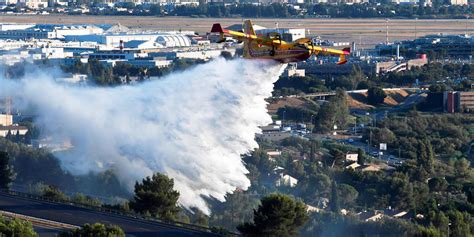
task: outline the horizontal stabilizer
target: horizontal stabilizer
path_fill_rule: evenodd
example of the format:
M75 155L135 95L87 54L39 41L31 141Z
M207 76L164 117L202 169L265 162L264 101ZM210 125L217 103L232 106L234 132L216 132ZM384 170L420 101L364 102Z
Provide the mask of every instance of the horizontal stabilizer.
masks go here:
M346 60L345 55L340 55L339 60L337 63L339 65L341 65L347 63L347 58Z

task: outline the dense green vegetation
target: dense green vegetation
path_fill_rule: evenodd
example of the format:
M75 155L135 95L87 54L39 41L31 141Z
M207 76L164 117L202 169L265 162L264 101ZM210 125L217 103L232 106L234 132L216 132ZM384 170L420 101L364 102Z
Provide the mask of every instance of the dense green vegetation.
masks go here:
M82 237L86 236L103 237L125 237L125 233L124 232L119 226L113 225L105 225L101 223L96 223L94 224L86 224L81 227L82 228L72 230L67 232L62 232L57 236L60 237Z
M299 4L300 8L307 10L304 11L294 8L293 5L274 3L266 5L260 5L245 3L228 5L220 4L200 4L199 6L183 5L170 8L166 6L152 5L136 5L131 2L122 3L121 7L127 8L130 11L116 11L112 8L99 11L93 11L89 14L124 15L142 15L165 16L181 16L204 17L245 17L250 18L273 17L283 18L292 17L309 17L360 18L382 18L401 17L412 18L416 17L425 18L465 18L465 14L472 14L473 10L472 6L466 5L467 6L448 5L441 1L434 1L432 6L395 4L386 1L382 3L378 2L373 2L361 4L327 4L323 3L319 4ZM3 11L15 11L15 8L7 8Z
M474 116L466 114L457 114L453 115L445 114L437 114L433 115L414 112L411 112L403 116L391 116L387 119L377 123L377 127L367 129L365 136L367 137L369 131L372 131L372 136L373 144L377 144L382 142L387 143L390 148L396 150L400 149L400 153L403 158L415 159L419 154L420 144L425 143L429 146L438 157L445 160L463 158L474 158L471 153L471 142L474 138L472 131L474 124Z
M92 193L98 196L112 198L115 197L126 197L129 195L112 172L108 171L101 173L82 176L74 176L62 169L59 160L55 157L46 149L36 149L21 143L16 143L0 137L0 151L4 151L8 152L10 158L9 163L16 175L12 185L21 190L28 191L35 188L36 185L43 184L52 185L68 193L74 193L78 192L87 193Z
M309 222L304 231L305 235L317 236L338 236L355 231L363 236L386 236L388 232L406 233L402 236L424 235L423 234L445 233L446 229L444 222L440 218L448 219L452 223L457 222L456 226L451 226L453 236L469 236L464 233L471 233L472 217L474 209L471 198L473 191L473 171L467 159L463 158L447 161L437 157L435 151L428 142L421 142L414 158L408 160L391 172L382 171L370 172L345 168L344 153L354 148L330 142L306 141L302 139L291 138L284 140L280 143L271 145L274 149L283 148L298 151L294 153L285 153L274 161L270 161L269 157L264 153L258 150L252 154L252 158L246 159L251 174L252 186L251 190L269 191L276 190L302 198L305 203L316 206L320 205L322 200L327 199L329 203L328 208L321 212L312 214ZM359 220L355 213L365 210L383 210L389 207L400 211L405 210L411 218L407 220L398 220L388 219L384 221L373 223L367 223ZM266 180L271 174L266 173L278 165L283 167L291 175L299 180L295 188L275 188ZM338 213L342 209L348 210L351 214L343 216ZM304 160L298 159L301 153L308 158ZM332 235L328 230L339 229ZM463 235L453 235L455 230ZM421 214L419 218L414 218L414 214Z
M31 223L29 222L18 219L9 219L5 218L2 216L0 216L0 236L11 236L32 237L36 237L38 236L36 232L34 230Z

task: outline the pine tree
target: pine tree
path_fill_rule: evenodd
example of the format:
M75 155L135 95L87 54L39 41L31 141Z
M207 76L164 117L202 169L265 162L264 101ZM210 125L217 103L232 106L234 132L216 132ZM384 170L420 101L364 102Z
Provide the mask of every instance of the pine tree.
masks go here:
M280 194L271 194L263 198L257 210L254 210L254 214L253 223L246 222L236 228L245 236L266 237L283 237L298 236L299 231L309 218L307 214L305 205L300 201L296 201L292 198L286 195Z
M10 185L14 178L14 174L9 164L9 156L7 152L0 152L0 188L3 189L8 189Z
M149 212L151 215L164 220L175 220L180 208L176 205L179 197L179 192L173 189L174 183L173 179L168 178L167 176L156 172L151 178L147 177L140 183L135 183L135 194L134 198L130 203L131 208L137 212L142 213Z
M338 213L340 210L340 203L338 194L337 189L337 185L335 181L333 179L331 186L331 195L330 206L330 210L336 213Z
M359 147L358 152L357 163L360 165L364 165L365 163L365 155L364 151L360 148Z

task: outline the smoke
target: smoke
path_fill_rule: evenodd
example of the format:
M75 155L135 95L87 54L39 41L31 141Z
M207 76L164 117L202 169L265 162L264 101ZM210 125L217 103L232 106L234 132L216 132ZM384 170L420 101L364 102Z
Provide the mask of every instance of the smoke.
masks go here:
M57 141L70 140L74 148L58 156L63 169L79 175L111 169L125 186L131 191L135 182L156 172L161 172L175 179L175 187L180 193L179 203L186 208L195 207L209 214L209 210L203 197L212 197L224 202L226 193L232 193L236 188L247 189L250 183L245 174L248 173L241 160L241 156L258 146L254 139L254 134L260 132L259 126L270 123L271 119L267 112L265 98L271 96L274 82L282 72L282 66L268 62L241 60L228 61L219 59L183 72L173 74L159 80L155 80L133 86L123 86L111 88L103 88L88 86L70 86L54 82L51 78L50 72L37 72L28 74L20 81L4 80L0 82L0 95L14 95L24 108L34 108L34 112L37 116L36 123L45 128L47 135Z

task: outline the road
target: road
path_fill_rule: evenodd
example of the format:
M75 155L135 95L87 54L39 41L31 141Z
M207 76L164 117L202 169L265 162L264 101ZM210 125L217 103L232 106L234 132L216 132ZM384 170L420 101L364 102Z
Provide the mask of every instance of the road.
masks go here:
M199 230L195 230L190 228L185 228L174 225L160 223L158 222L142 220L116 214L106 213L70 205L42 201L0 192L0 210L6 211L38 218L74 225L81 226L86 223L93 223L100 222L106 224L112 224L119 225L125 232L127 236L146 237L156 236L165 237L169 236L184 237L213 237L218 235Z

